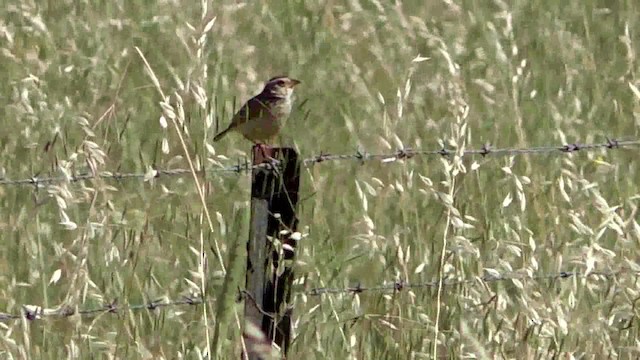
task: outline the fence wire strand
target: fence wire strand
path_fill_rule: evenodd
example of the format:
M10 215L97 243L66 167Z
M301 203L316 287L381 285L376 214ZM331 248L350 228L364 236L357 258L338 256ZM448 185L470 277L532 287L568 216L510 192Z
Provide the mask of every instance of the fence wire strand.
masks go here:
M177 300L170 300L164 299L138 304L129 304L121 305L116 301L99 307L80 309L69 306L65 306L55 309L44 309L40 307L31 305L23 305L21 314L0 312L0 322L8 322L18 320L23 318L30 321L41 320L52 318L64 318L78 315L84 318L94 317L104 314L121 314L128 311L158 310L183 306L191 306L214 302L215 298L204 300L198 296L192 297L183 297ZM458 286L478 286L505 281L520 280L545 281L564 280L576 278L587 278L591 277L608 279L620 277L624 275L640 277L640 270L629 268L622 268L614 271L598 271L586 272L564 271L546 274L530 275L517 273L495 274L489 274L466 279L447 279L443 281L444 286L450 288ZM395 281L367 287L360 284L353 286L341 288L333 288L323 287L297 292L298 295L303 294L307 296L318 297L343 294L352 295L364 293L396 293L411 289L417 290L438 287L438 280L416 283L412 283L401 280ZM239 298L247 298L242 295L243 291L240 291Z
M72 183L86 180L101 179L121 181L126 180L146 180L169 176L182 176L190 174L190 169L153 169L151 172L142 173L102 172L98 173L86 172L67 176L63 175L55 176L50 175L41 177L37 175L21 179L13 179L5 177L0 177L0 186L27 185L38 187L55 183L68 182ZM481 156L522 155L527 154L536 155L556 153L572 153L635 147L640 146L640 140L622 140L608 139L604 142L583 144L577 143L552 146L542 146L526 148L494 148L487 144L478 149L468 149L463 151L463 156ZM320 163L340 161L356 161L363 164L370 161L376 161L384 163L424 156L450 156L456 153L456 150L444 148L435 150L419 150L408 148L404 148L391 153L374 154L358 150L352 154L336 154L322 153L303 159L302 164L306 167L310 167ZM203 172L207 175L218 175L226 173L234 173L239 174L257 169L270 170L277 170L277 163L265 163L257 165L251 165L247 158L235 165L222 167L210 168Z
M119 305L117 300L99 307L83 309L79 309L69 306L65 306L55 309L44 309L38 306L30 305L23 305L21 314L0 313L0 322L5 322L24 318L28 320L39 320L47 318L63 318L78 315L82 317L94 317L103 314L119 314L127 311L154 310L158 309L188 305L198 305L204 302L202 298L198 297L184 297L178 300L169 300L163 299L140 304ZM212 300L206 302L212 302Z
M635 271L628 269L624 269L613 272L603 272L595 271L587 273L567 271L562 271L557 273L536 275L531 276L524 274L490 274L469 279L445 279L442 284L447 287L452 287L464 285L476 285L480 284L512 280L532 280L536 281L549 280L559 280L571 278L603 277L606 278L616 277L622 275L629 275L640 276L640 271ZM368 287L358 284L354 286L342 288L314 288L305 293L310 296L315 296L337 294L356 294L368 292L390 293L410 289L436 288L440 282L437 280L427 282L413 283L406 282L402 280L399 280L394 282Z

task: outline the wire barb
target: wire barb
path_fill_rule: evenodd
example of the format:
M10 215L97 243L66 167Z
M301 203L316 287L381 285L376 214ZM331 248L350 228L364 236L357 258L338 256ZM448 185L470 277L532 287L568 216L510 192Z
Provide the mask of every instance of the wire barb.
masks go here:
M560 148L561 151L570 153L571 152L576 152L582 149L581 145L577 143L573 143L575 144L567 144Z
M406 148L408 149L399 149L396 154L395 157L398 159L408 159L414 156L415 156L415 152L410 148Z
M610 149L618 148L620 147L618 141L615 139L611 139L607 137L606 139L607 141L607 148Z
M491 153L491 146L489 143L485 143L480 150L481 151L480 154L481 156L485 157Z

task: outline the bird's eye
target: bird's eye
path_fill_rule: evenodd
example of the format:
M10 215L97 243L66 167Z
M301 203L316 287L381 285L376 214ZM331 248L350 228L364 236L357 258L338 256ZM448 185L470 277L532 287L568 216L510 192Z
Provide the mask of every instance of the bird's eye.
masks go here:
M277 85L282 86L286 85L285 84L285 81L283 80L278 80Z

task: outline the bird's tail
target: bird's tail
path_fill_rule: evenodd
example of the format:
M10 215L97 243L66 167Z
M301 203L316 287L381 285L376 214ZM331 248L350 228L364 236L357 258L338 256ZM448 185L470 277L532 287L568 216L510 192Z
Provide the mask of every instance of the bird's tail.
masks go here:
M213 140L214 142L218 141L224 137L224 136L233 128L229 127L216 135Z

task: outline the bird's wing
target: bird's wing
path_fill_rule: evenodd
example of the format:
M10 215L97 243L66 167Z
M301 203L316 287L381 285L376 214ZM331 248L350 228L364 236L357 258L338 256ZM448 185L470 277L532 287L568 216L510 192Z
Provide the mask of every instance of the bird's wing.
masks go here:
M252 98L243 105L234 116L231 123L230 128L233 128L241 125L253 119L256 119L260 117L262 112L268 111L268 106L262 101L257 97Z

